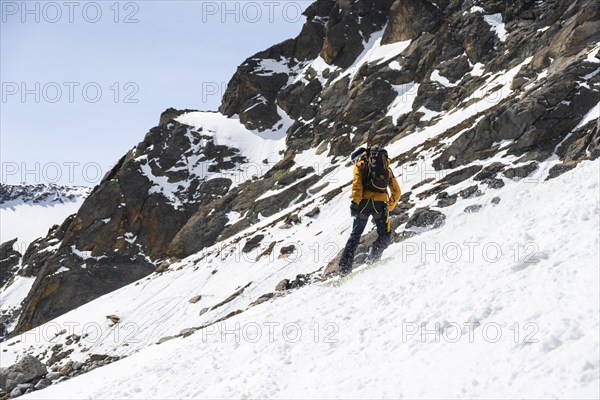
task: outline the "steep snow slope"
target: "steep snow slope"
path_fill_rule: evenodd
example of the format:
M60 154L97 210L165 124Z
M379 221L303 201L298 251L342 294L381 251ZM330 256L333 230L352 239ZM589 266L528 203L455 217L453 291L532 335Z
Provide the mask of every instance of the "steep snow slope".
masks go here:
M584 162L558 178L545 182L511 182L504 188L477 199L484 206L478 215L463 212L464 202L449 208L447 225L391 246L385 254L394 259L355 278L338 289L313 284L281 299L265 303L185 338L149 347L125 359L30 395L26 398L146 398L281 397L290 398L467 397L552 397L597 398L599 394L599 272L599 163ZM156 338L198 321L197 310L217 300L211 296L252 278L260 287L269 275L284 270L290 275L310 268L312 254L303 254L302 262L272 265L237 262L231 257L212 275L210 265L194 256L179 264L184 268L125 287L61 317L54 322L90 320L90 315L112 312L119 314L124 322L134 322L142 328L129 339ZM349 222L343 194L323 211L332 215L311 225L313 232L323 230L319 243L343 244ZM108 347L117 328L104 328L104 349ZM189 304L186 300L191 294L204 294L201 304ZM304 243L312 241L307 231L292 238ZM230 312L240 304L239 298L225 306ZM497 206L488 201L493 194L502 197ZM272 234L283 237L276 227Z

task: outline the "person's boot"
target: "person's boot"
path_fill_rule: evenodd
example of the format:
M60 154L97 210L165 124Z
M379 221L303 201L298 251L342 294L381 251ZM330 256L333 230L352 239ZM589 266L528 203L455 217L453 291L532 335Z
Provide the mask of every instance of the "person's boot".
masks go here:
M365 259L366 264L372 264L379 261L381 259L383 251L379 250L375 247L371 246L368 254L366 260Z
M340 276L342 277L348 275L352 270L352 266L346 265L340 265L339 272Z

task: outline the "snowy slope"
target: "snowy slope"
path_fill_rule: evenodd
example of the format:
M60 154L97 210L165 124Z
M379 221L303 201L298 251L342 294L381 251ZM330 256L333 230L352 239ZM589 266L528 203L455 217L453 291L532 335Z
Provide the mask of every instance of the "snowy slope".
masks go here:
M47 234L49 228L56 224L60 224L68 216L76 212L92 189L81 187L64 187L51 184L47 185L3 185L3 191L12 193L0 202L0 243L17 238L18 251L23 254L29 244L34 240Z
M148 347L127 358L58 385L30 394L28 398L164 398L283 397L288 398L469 397L551 397L597 398L599 394L599 277L598 272L599 162L585 162L573 170L549 182L511 182L504 188L477 199L484 206L478 215L463 213L464 202L449 208L447 225L391 246L385 254L394 260L359 276L338 289L311 285L283 298L259 305L190 337ZM104 314L115 311L124 321L136 323L140 329L128 339L156 338L198 322L197 310L216 301L211 297L251 278L258 284L284 269L289 276L306 268L314 254L304 254L301 262L287 264L247 263L226 259L212 276L210 264L203 261L194 266L194 256L182 262L183 269L126 287L59 318L55 322L94 320L100 325ZM336 200L324 211L334 213L329 220L311 224L313 234L323 229L321 244L343 245L349 219ZM116 344L104 322L104 348ZM189 304L186 300L191 294L205 294L200 304ZM293 237L300 242L311 242L309 230ZM494 194L502 197L498 206L486 201ZM237 299L226 308L231 311L245 301Z

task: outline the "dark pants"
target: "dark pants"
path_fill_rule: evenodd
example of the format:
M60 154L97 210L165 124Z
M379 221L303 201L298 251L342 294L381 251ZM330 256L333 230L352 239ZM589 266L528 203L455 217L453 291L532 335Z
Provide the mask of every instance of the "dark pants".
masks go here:
M351 273L355 252L360 242L360 238L367 224L369 217L373 216L377 231L378 237L372 246L367 262L373 262L380 259L384 250L389 246L391 233L389 226L389 214L386 202L381 202L363 199L359 205L359 214L354 218L352 231L342 254L339 265L341 274Z

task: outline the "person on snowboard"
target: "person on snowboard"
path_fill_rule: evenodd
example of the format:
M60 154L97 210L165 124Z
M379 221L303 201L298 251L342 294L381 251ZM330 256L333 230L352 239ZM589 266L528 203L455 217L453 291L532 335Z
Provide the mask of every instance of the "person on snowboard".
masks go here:
M354 167L354 173L352 185L352 199L350 207L353 224L351 233L342 254L339 264L340 275L345 275L351 272L356 248L359 244L360 238L368 222L369 216L373 216L377 231L378 237L372 246L366 262L371 263L379 260L390 243L391 229L390 225L389 212L393 210L400 199L401 191L398 183L390 167L390 161L386 150L375 147L371 148L358 148L351 156Z

